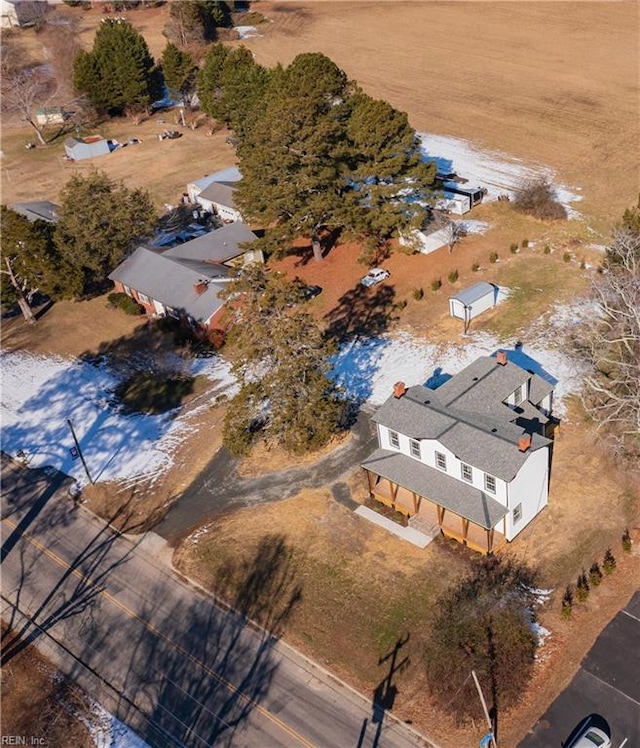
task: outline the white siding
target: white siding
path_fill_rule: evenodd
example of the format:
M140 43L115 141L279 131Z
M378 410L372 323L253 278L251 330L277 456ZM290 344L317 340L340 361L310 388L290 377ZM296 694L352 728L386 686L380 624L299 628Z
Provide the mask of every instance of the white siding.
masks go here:
M449 298L449 308L450 316L465 320L465 310L466 312L466 319L470 320L494 306L494 298L495 292L491 291L473 302L466 308L462 302L454 298Z
M548 448L541 448L531 453L529 457L514 479L509 483L509 499L508 504L510 512L507 516L505 537L510 541L548 504L548 465L549 453ZM514 527L513 520L513 510L518 504L522 504L522 518Z
M461 475L461 468L462 462L455 455L436 440L420 440L421 454L420 462L443 472L437 465L435 453L439 452L445 455L447 466L446 474L466 485L472 485L506 507L508 499L507 482L496 477L496 490L495 494L486 490L484 482L485 472L469 462L464 464L470 464L473 469L472 474L472 482L463 481ZM379 424L378 428L380 448L396 452L400 452L418 461L410 452L410 438L399 433L400 449L393 447L389 438L390 429Z

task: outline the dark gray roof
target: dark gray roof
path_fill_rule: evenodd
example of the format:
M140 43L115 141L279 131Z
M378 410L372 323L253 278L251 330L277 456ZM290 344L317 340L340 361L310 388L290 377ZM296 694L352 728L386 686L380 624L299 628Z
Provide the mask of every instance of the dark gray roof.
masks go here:
M453 296L449 299L454 299L462 303L463 305L468 306L474 302L488 295L495 297L497 289L493 284L483 281L476 283Z
M373 421L414 439L436 439L459 459L499 478L508 481L514 477L528 458L530 452L521 452L518 446L519 438L525 434L532 434L531 451L549 445L550 441L536 432L549 420L529 402L525 402L515 410L502 402L527 380L534 381L541 378L508 361L505 366L497 364L496 358L487 356L478 359L435 390L422 385L410 387L400 399L392 395L373 416ZM541 389L548 387L548 383L543 380L535 385Z
M230 207L235 209L234 193L237 186L234 182L222 182L214 181L199 193L198 197L222 205Z
M237 222L227 225L165 251L164 256L177 259L199 260L205 263L224 263L244 253L244 249L239 245L254 241L256 236L245 224Z
M390 480L487 529L492 529L507 512L506 507L476 488L453 478L440 471L403 454L382 449L378 449L361 465L368 470Z
M205 274L189 267L179 261L166 257L166 253L162 254L145 247L140 247L108 276L111 280L120 282L174 309L183 311L198 321L206 321L222 307L223 301L217 295L224 287L224 280L213 278L208 284L207 290L199 294L195 290L195 283L203 278Z
M27 218L29 220L33 222L37 220L42 220L53 223L57 222L58 216L59 206L49 201L32 201L34 202L16 203L10 206L11 209Z

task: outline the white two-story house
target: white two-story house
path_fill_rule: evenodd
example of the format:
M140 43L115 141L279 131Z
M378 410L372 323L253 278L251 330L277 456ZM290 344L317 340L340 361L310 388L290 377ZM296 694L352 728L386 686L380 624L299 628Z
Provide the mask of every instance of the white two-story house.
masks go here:
M363 464L371 497L409 516L415 515L440 528L442 533L484 553L490 553L515 537L547 504L553 428L552 410L553 386L549 381L509 361L505 351L499 351L495 357L481 357L436 389L422 385L407 387L400 381L394 387L394 392L373 417L378 429L379 447Z

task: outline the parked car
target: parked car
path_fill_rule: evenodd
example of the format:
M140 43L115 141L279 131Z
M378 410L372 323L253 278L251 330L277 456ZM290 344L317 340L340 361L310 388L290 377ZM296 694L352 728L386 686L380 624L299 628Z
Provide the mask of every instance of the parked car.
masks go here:
M307 285L303 290L303 295L306 300L312 299L319 295L322 291L322 287L315 285Z
M611 739L602 729L592 726L590 720L586 720L584 725L573 740L564 747L567 748L611 748Z
M367 287L371 287L376 285L390 276L390 274L388 270L381 268L374 268L364 277L360 281L361 285Z

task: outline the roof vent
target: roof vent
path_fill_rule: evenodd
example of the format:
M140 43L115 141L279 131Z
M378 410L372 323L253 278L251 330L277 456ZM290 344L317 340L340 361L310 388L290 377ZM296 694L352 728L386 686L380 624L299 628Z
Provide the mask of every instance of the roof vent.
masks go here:
M530 448L531 444L531 435L525 434L519 438L518 443L518 449L522 452L526 452Z
M393 394L395 398L400 398L404 395L406 391L406 387L404 382L400 381L393 384Z
M208 282L204 279L200 279L194 283L194 290L197 295L200 295L206 291L208 286Z
M496 355L496 361L498 365L505 366L507 363L507 352L504 350L499 350Z
M493 433L497 433L498 429L494 427L494 428L491 429L492 434Z

